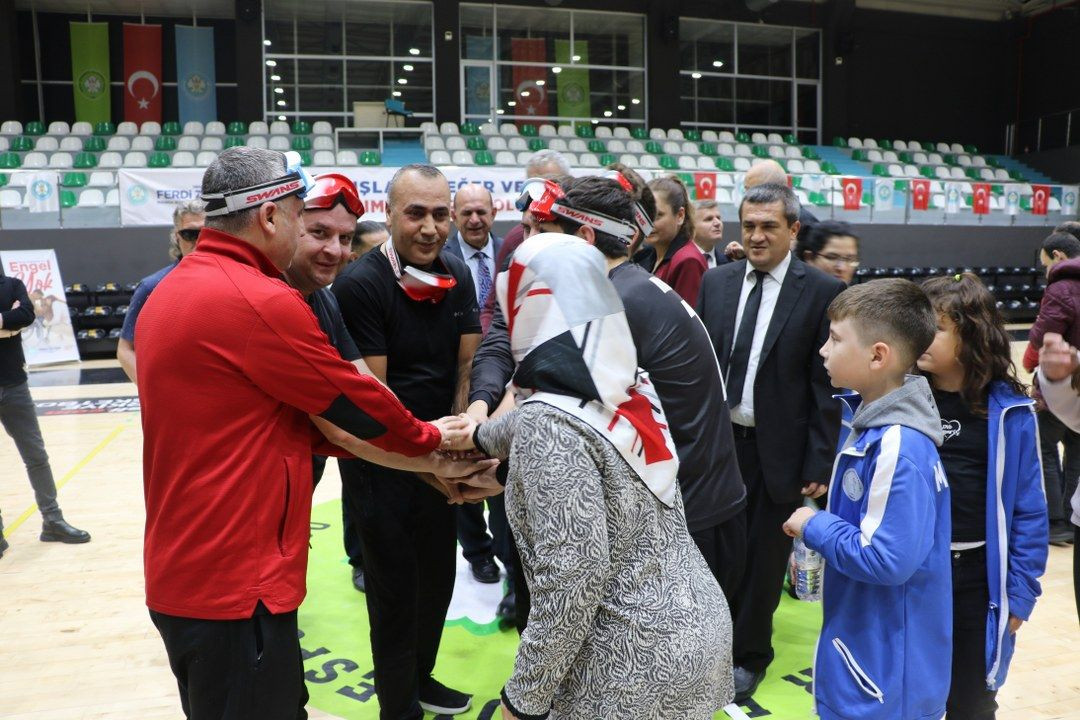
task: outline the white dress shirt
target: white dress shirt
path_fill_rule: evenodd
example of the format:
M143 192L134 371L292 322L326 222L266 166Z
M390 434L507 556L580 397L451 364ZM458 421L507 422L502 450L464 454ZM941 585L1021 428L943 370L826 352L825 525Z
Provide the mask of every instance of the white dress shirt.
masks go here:
M790 253L765 276L761 294L760 304L748 361L741 403L731 410L732 423L750 427L755 427L754 404L754 386L762 348L780 290L790 264ZM748 262L740 295L735 321L733 338L737 336L747 299L756 282L755 268Z
M695 242L695 246L699 249L705 257L707 264L707 268L712 268L716 267L716 259L715 255L713 251L707 251L703 249L700 245Z
M477 302L481 301L479 275L480 270L479 265L481 261L486 264L492 281L492 292L494 292L495 269L494 246L492 237L489 233L485 246L478 250L465 241L459 231L455 240L459 245L460 252L471 272L477 297ZM482 258L475 257L477 252L482 253Z

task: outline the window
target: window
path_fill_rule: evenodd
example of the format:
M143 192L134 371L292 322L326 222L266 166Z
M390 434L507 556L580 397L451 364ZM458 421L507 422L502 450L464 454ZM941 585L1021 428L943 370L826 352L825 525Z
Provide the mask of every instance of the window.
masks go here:
M574 121L613 125L645 124L645 28L643 15L527 7L462 4L460 10L464 120L479 123L493 121L498 117L538 123Z
M434 94L432 53L432 3L407 0L356 3L345 0L308 1L292 0L264 0L265 120L326 120L337 126L351 125L355 102L380 106L388 99L401 100L414 115L408 124L418 124L433 117Z

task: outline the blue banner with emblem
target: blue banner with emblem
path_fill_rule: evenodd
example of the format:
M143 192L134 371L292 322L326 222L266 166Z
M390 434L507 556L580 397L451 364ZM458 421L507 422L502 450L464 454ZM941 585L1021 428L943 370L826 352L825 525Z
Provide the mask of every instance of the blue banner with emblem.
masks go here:
M215 69L214 36L213 28L175 25L177 81L179 118L181 124L191 121L206 123L217 119Z

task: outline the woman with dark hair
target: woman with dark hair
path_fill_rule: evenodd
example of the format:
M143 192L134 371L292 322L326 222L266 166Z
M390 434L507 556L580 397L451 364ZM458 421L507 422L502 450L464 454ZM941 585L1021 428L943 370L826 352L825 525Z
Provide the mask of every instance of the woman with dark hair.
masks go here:
M691 240L694 226L693 210L686 187L680 179L674 176L664 176L653 180L648 184L655 198L656 208L653 232L644 240L648 246L634 257L634 261L665 282L692 306L696 305L702 278L708 266L704 255Z
M827 220L812 225L805 233L800 232L795 251L797 258L850 285L859 264L859 238L855 235L851 225L843 221Z

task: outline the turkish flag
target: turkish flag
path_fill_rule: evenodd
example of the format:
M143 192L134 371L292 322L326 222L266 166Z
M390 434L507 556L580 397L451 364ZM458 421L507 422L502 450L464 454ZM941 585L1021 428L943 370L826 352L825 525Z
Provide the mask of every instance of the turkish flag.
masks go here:
M1032 201L1032 214L1039 215L1047 215L1048 203L1051 193L1050 187L1046 185L1032 185L1033 192Z
M149 121L162 122L162 26L125 23L123 29L124 71L124 120L139 123Z
M983 183L976 183L972 185L973 197L972 210L974 214L989 214L990 210L990 204L991 188L989 184Z
M845 210L859 210L861 206L862 194L862 182L861 178L856 178L846 177L841 180L841 185L843 196Z
M926 179L911 180L912 206L914 210L928 210L930 198L930 181Z
M697 200L710 200L715 199L716 179L716 173L694 173L695 196Z
M548 115L548 103L546 81L547 68L543 66L514 65L512 75L514 87L515 115L530 117ZM546 63L546 40L541 38L511 38L511 52L513 62L531 62Z

